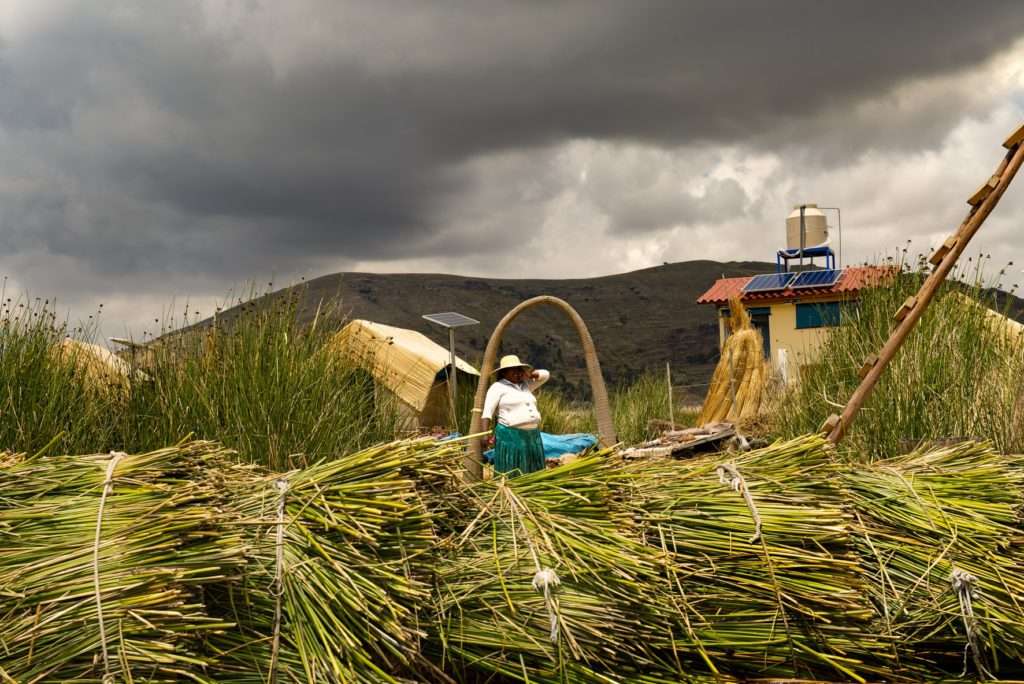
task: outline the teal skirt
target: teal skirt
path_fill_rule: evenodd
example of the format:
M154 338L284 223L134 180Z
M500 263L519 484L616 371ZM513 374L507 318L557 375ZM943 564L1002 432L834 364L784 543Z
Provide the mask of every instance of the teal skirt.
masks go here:
M545 469L545 459L540 429L520 429L498 424L495 427L495 445L493 462L495 474L512 474L516 471L520 474L525 474Z

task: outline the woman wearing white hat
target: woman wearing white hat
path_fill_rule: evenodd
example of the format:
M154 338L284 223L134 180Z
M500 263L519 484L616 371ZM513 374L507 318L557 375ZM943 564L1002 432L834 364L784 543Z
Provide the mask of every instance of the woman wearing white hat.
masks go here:
M544 469L545 462L540 430L541 417L533 391L548 381L551 374L546 370L534 370L529 364L522 362L515 354L503 356L496 371L497 379L488 389L482 414L484 430L489 430L493 421L495 443L493 464L496 473L510 473L517 470L522 474Z

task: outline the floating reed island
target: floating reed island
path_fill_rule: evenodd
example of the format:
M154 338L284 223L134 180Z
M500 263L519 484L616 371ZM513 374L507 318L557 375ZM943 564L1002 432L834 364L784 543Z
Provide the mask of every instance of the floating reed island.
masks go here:
M560 467L522 477L464 484L459 469L463 443L420 439L383 444L281 473L242 463L238 455L212 442L193 441L142 454L59 456L3 454L0 464L0 680L7 682L618 682L735 681L794 679L826 681L902 681L1019 676L1024 669L1024 570L1020 516L1024 497L1021 462L982 443L964 443L861 464L840 459L820 436L806 436L744 453L716 453L689 460L627 460L614 450L600 451Z

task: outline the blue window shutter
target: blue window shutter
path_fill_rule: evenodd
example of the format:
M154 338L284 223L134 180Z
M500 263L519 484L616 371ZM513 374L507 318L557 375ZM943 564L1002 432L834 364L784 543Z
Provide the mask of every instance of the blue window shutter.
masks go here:
M840 324L840 307L838 302L819 302L815 303L796 303L796 329L810 329L824 327L834 327Z

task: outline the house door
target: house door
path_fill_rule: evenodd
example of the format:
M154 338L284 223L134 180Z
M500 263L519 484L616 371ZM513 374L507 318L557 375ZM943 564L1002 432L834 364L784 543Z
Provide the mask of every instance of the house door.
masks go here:
M750 308L748 311L751 317L752 325L760 332L763 343L763 352L766 359L770 359L770 307L758 307L756 308Z

